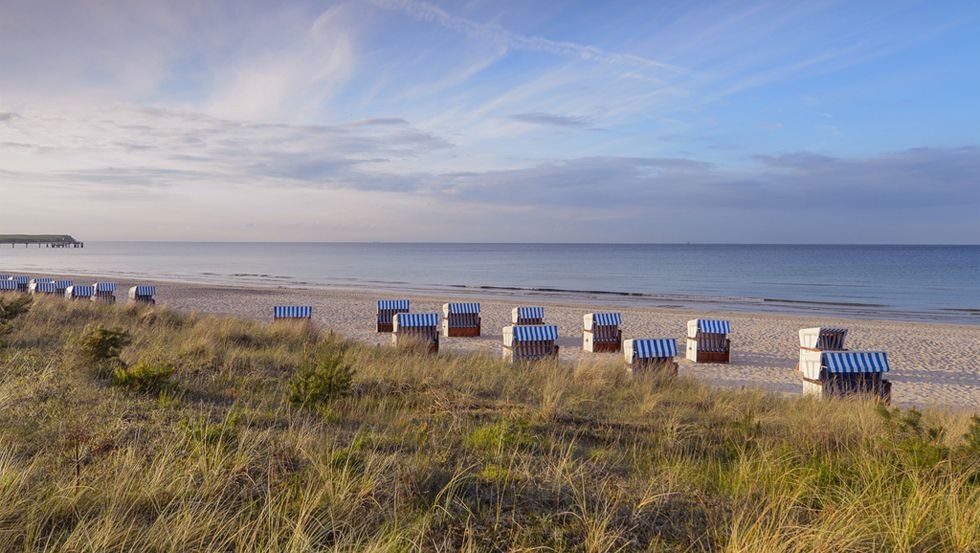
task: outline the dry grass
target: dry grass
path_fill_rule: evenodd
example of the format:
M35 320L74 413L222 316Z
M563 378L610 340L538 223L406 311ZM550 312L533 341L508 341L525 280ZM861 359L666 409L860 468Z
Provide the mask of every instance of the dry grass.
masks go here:
M175 314L161 309L41 302L15 323L0 365L0 550L140 551L745 551L978 551L980 516L980 448L963 440L972 422L967 414L891 412L863 402L825 402L711 389L685 379L630 378L620 366L544 364L520 369L480 356L428 356L421 352L350 344L304 325L262 325L246 321ZM71 337L92 323L125 328L134 340L122 353L123 362L173 365L172 385L155 396L120 388L96 376L74 352ZM356 370L352 392L317 410L299 409L288 400L293 372L318 348L341 353Z

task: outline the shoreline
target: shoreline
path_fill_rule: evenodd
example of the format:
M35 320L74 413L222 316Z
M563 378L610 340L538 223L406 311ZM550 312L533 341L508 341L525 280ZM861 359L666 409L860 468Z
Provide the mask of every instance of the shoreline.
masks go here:
M799 352L798 329L816 326L841 326L849 328L848 349L887 351L893 368L888 377L893 383L893 405L904 407L933 408L976 411L980 401L980 326L954 323L849 318L840 315L751 312L666 306L621 305L588 297L576 302L555 295L480 294L391 291L377 288L353 289L206 284L153 279L138 282L157 285L157 304L180 311L223 316L238 316L268 322L275 304L312 304L315 324L364 343L379 345L390 343L390 335L375 333L376 300L403 296L412 300L412 312L441 311L441 304L455 299L482 302L483 334L478 338L442 338L441 352L500 354L502 327L510 323L510 310L519 304L545 305L547 323L560 326L560 360L571 362L605 361L623 362L621 354L591 354L581 351L582 315L591 311L614 310L623 313L623 337L674 337L678 343L680 371L710 385L733 388L756 388L780 394L801 394L803 384L795 367ZM732 322L733 364L695 364L683 358L687 320L698 317L725 318ZM109 278L119 281L118 301L124 302L127 288L138 281L117 275ZM77 280L97 278L91 275L49 275Z

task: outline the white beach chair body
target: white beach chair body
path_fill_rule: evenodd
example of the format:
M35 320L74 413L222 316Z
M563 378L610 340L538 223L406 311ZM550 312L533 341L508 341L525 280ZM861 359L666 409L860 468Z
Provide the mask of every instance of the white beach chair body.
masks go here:
M515 363L531 362L546 359L557 359L559 350L557 343L559 335L557 325L509 325L502 328L503 339L502 356L504 360Z
M443 305L443 313L442 328L444 337L475 337L480 336L481 332L480 303L470 302L451 302Z
M396 313L392 320L392 343L396 346L416 346L421 345L427 348L430 353L437 353L439 348L439 313Z
M805 395L816 395L823 398L843 398L857 396L871 397L887 403L891 401L891 383L882 376L891 370L886 353L878 351L830 351L808 350L801 352L801 369Z
M588 313L583 316L583 350L589 352L619 352L622 347L622 332L620 328L622 318L620 313L611 312L609 313Z
M676 353L676 341L672 338L647 338L645 339L628 339L623 342L624 359L630 371L634 373L641 372L665 372L669 374L677 374L678 365L674 360Z
M393 332L393 320L395 315L399 313L408 313L410 310L410 300L406 299L396 299L392 300L378 300L377 305L377 332Z
M725 320L699 319L689 320L686 347L686 359L699 363L730 363L730 339L731 327L729 321Z

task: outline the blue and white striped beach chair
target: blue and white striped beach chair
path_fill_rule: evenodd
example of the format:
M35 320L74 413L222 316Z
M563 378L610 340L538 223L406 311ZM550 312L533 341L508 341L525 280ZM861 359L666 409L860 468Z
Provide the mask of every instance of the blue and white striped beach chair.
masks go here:
M276 321L294 321L311 320L313 307L310 306L281 305L283 306L275 306L273 312L275 322Z
M622 347L622 332L620 326L622 321L621 314L617 312L586 313L583 318L583 349L588 352L619 352Z
M93 302L102 303L115 303L116 299L115 292L117 288L117 284L113 282L97 282L93 284L94 292L92 299Z
M443 305L443 313L444 317L442 323L444 337L475 337L480 336L481 332L480 303L471 302L451 302Z
M392 343L397 346L409 345L414 346L423 345L432 353L437 353L439 348L439 313L394 313L392 327Z
M512 323L515 325L540 325L544 324L544 307L536 306L519 306L512 309Z
M511 325L503 327L503 359L513 363L522 362L528 362L546 359L553 359L557 360L559 349L557 342L560 336L557 325Z
M410 300L406 299L388 299L386 300L378 300L377 305L377 332L392 332L394 315L400 313L408 313L410 310Z
M673 338L664 338L648 339L629 339L625 341L623 346L625 360L630 369L634 373L642 371L664 371L670 374L677 374L678 364L673 360L677 353L676 342Z
M11 293L19 291L18 284L14 281L8 278L6 279L0 280L0 293Z
M140 284L132 287L128 290L128 295L131 302L148 304L152 305L155 304L155 300L156 286Z
M85 301L90 301L95 294L95 287L92 285L73 285L66 288L64 295L65 299L76 301L80 300Z
M731 354L730 341L731 326L728 320L696 319L688 322L686 357L690 360L699 363L729 363Z
M825 398L841 398L857 396L870 397L888 403L891 397L891 383L882 376L891 370L886 352L876 351L806 351L801 364L801 369L804 386L804 394L815 395Z

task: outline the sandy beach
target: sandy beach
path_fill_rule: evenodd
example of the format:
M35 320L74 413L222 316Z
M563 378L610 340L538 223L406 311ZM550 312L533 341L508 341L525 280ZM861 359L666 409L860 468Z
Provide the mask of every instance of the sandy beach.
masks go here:
M767 313L733 313L666 308L628 307L566 301L560 298L487 293L479 295L427 295L358 290L244 287L158 282L157 303L178 310L209 314L242 316L259 320L270 320L272 306L279 304L313 305L316 324L369 344L390 344L390 335L375 333L374 322L377 298L410 297L413 312L439 312L445 301L481 301L483 334L480 338L441 338L440 352L480 352L495 356L501 353L501 328L510 322L511 309L517 305L544 305L548 323L560 326L560 356L563 361L598 360L621 362L621 354L593 354L582 351L582 314L592 311L611 310L623 313L623 337L674 337L683 352L687 320L695 318L726 318L732 322L733 359L731 364L695 364L679 356L680 372L717 386L758 388L778 393L799 394L803 388L795 368L798 356L798 329L817 326L848 327L848 348L854 350L887 350L892 368L889 378L893 383L893 404L906 407L933 407L974 410L980 405L980 326L802 316ZM116 278L120 284L119 298L122 302L130 282ZM75 277L75 281L88 282L93 277Z

